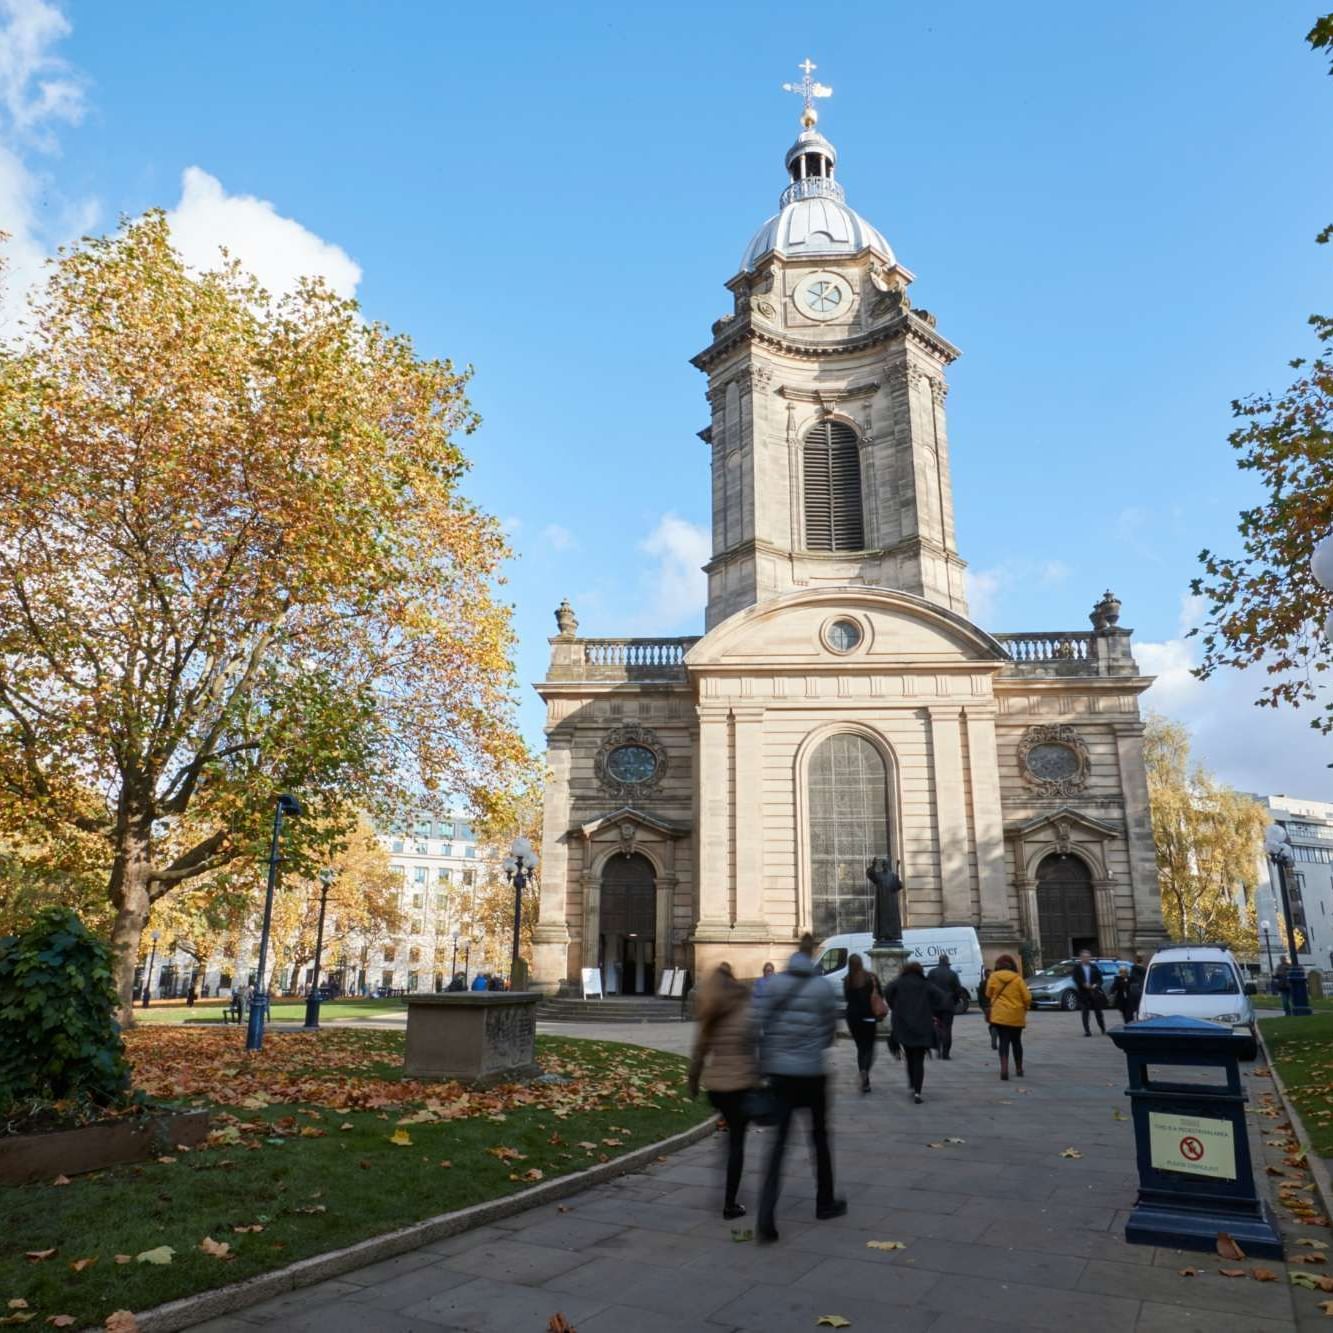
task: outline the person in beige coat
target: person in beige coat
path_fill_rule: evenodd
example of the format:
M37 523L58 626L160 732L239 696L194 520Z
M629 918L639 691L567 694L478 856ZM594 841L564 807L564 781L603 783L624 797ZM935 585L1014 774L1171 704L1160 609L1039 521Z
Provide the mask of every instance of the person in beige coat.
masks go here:
M698 1028L688 1076L689 1095L696 1097L701 1084L707 1091L710 1102L725 1120L729 1136L723 1215L728 1220L744 1216L746 1209L736 1201L744 1160L744 1142L748 1121L745 1108L748 1095L759 1082L755 1030L752 1018L749 987L736 979L729 963L721 963L701 989L698 1002Z

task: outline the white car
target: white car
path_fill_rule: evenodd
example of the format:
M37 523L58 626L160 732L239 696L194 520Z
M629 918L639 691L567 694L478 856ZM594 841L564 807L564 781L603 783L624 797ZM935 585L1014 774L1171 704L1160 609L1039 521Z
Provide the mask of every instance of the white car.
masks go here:
M927 972L945 956L957 972L965 993L960 1012L966 1012L981 980L983 961L977 933L974 927L938 927L903 930L903 942L913 960L919 961ZM858 953L868 966L873 933L832 935L824 942L817 966L841 995L850 954Z
M1249 1043L1242 1053L1242 1059L1255 1059L1258 1046L1254 1007L1251 998L1258 990L1254 983L1245 980L1233 955L1223 947L1206 945L1180 945L1162 949L1154 954L1148 966L1137 1016L1141 1020L1157 1017L1190 1017L1209 1021L1248 1035Z

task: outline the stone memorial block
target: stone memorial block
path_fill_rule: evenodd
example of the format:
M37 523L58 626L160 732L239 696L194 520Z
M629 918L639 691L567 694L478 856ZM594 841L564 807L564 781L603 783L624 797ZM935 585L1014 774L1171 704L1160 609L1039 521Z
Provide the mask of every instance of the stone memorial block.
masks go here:
M541 1072L535 1058L536 1005L541 997L537 992L471 992L409 995L404 1072L413 1077L463 1081L482 1086L533 1078Z

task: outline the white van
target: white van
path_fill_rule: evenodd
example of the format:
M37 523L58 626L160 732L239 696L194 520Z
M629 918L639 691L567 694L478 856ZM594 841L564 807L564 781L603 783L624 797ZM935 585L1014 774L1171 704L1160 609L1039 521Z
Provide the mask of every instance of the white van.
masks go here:
M977 933L974 927L941 927L903 930L903 942L913 960L919 962L927 972L946 955L968 993L968 1003L973 999L981 980L983 961ZM846 973L849 955L859 953L865 963L869 964L869 952L873 944L873 933L866 932L831 936L824 943L816 966L839 990Z
M1246 1036L1248 1040L1239 1057L1248 1060L1256 1058L1258 1046L1253 996L1258 988L1244 977L1236 960L1229 950L1219 946L1186 945L1165 947L1154 954L1148 966L1137 1016L1141 1020L1157 1017L1187 1017L1205 1020Z

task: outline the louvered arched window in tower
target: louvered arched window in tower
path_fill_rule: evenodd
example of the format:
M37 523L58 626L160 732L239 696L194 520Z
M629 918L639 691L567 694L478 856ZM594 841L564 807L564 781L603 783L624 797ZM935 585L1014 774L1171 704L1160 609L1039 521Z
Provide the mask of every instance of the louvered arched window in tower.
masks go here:
M860 467L857 436L850 426L838 421L825 421L817 424L806 437L803 449L805 549L819 551L858 550L864 548L864 535Z

